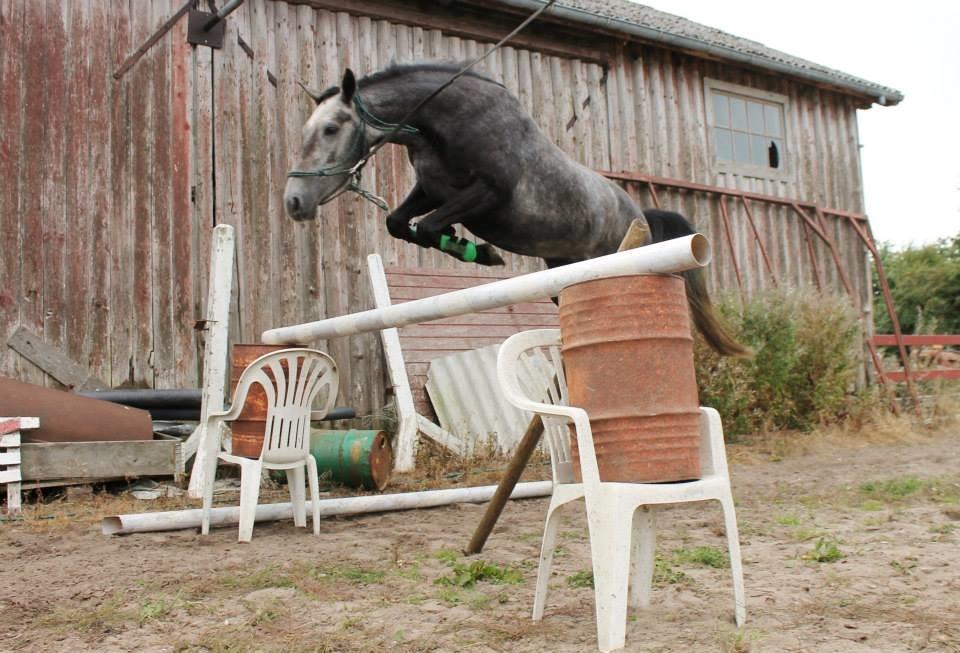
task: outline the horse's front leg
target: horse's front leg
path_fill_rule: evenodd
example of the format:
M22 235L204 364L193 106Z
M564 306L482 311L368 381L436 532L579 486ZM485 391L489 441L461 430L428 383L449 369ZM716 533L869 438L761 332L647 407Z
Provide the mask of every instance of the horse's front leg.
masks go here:
M456 258L463 260L460 255L443 249L443 237L453 235L453 225L489 214L501 206L506 199L506 194L482 179L476 179L457 194L446 201L429 215L417 222L415 242L425 247L434 247ZM487 244L476 245L476 263L484 265L504 265L503 259Z
M440 205L439 201L428 196L423 189L422 185L418 182L399 206L385 218L388 231L393 237L410 242L417 242L411 232L409 225L411 219L435 209Z

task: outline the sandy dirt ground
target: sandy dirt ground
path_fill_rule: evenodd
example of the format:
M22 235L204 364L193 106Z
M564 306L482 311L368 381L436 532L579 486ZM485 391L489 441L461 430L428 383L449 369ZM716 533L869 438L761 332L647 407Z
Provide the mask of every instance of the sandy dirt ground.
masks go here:
M587 535L582 503L567 509L544 621L533 625L530 614L546 498L511 503L480 557L460 554L482 513L483 505L323 520L320 538L281 522L256 527L252 544L237 544L235 529L221 528L204 538L192 531L112 537L100 535L98 517L116 509L119 500L94 496L31 508L26 520L0 523L0 651L378 651L568 652L597 651ZM853 652L960 651L960 433L939 434L893 444L843 447L772 458L733 449L731 467L742 541L748 616L742 629L733 624L733 598L719 506L705 503L664 509L660 516L653 606L628 616L626 651L792 651ZM161 505L127 500L122 507L146 509Z

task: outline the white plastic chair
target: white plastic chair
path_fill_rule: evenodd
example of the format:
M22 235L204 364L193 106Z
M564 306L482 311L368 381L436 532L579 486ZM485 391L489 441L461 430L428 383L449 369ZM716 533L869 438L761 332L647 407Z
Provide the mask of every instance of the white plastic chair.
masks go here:
M519 408L541 414L544 424L544 435L550 451L554 488L546 519L533 611L534 622L542 619L558 526L558 508L583 496L586 502L593 566L599 650L603 653L624 647L628 599L631 607L647 607L650 601L655 559L655 505L710 500L719 500L723 509L735 599L735 619L738 626L744 623L746 615L738 532L727 466L721 421L715 409L701 407L701 480L672 483L600 482L591 429L586 411L569 405L560 353L560 331L555 329L525 331L510 337L501 347L498 357L498 379L507 399ZM548 388L531 381L530 366L546 356L553 362L556 374L553 386ZM569 422L575 425L583 483L575 482L570 447Z
M240 516L238 541L247 542L251 540L263 469L286 471L296 527L306 527L305 485L304 468L307 472L311 492L313 532L319 536L319 494L316 462L310 451L310 427L312 404L322 390L326 390L326 396L321 398L322 414L329 412L337 396L339 377L335 362L327 354L313 349L293 348L269 353L254 360L241 374L229 410L210 414L206 423L209 438L220 433L222 424L236 419L240 414L251 386L256 383L263 387L267 401L267 417L262 451L258 460L219 451L218 460L241 466ZM202 534L208 534L213 493L214 465L204 489L203 501Z

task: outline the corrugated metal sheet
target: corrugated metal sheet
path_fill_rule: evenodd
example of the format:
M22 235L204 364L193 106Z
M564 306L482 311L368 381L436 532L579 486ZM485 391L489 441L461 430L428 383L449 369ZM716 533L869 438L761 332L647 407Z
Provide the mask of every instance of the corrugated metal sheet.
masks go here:
M376 3L363 16L282 1L249 0L229 18L224 50L188 47L182 20L119 81L110 74L182 4L181 0L105 3L100 0L1 0L0 11L0 241L0 340L23 324L110 383L163 388L197 386L200 361L193 323L202 317L211 229L226 222L238 230L238 285L231 329L235 341L254 342L263 329L372 307L361 265L366 254L379 251L388 266L469 270L451 258L390 238L379 210L351 196L325 206L316 224L294 224L283 215L282 190L310 105L295 83L301 79L320 85L337 81L347 65L363 75L396 60L463 59L480 53L482 42L469 37L471 23L456 19L456 5L437 7L428 17L433 28L418 27L418 13L389 20L376 19ZM863 211L854 98L791 81L645 46L634 52L608 50L589 60L560 55L564 42L541 51L505 46L484 64L484 71L513 90L548 135L568 153L592 168L633 171L808 200L847 211ZM707 77L788 96L788 139L792 176L775 182L714 171L707 149L703 79ZM729 205L732 245L727 244L718 199L703 194L659 191L661 205L688 214L715 243L710 284L716 290L737 290L729 248L735 250L748 291L770 286L742 207ZM378 339L374 334L325 342L343 372L341 400L365 413L384 404L384 372ZM789 209L756 204L751 208L776 270L785 283L813 282L816 273L804 252L805 230ZM413 173L402 150L388 146L367 169L364 184L396 206L413 183ZM847 223L827 218L861 303L869 303L869 281L863 249ZM5 347L0 352L0 374L43 384L46 375ZM815 242L818 269L832 287L840 288L827 248ZM507 255L507 273L540 269L540 261ZM654 204L645 185L627 184L644 207Z
M495 446L500 453L509 454L515 450L533 414L519 409L508 402L501 389L497 377L496 365L500 344L481 348L434 359L430 364L426 388L441 426L449 432L476 446ZM544 400L555 373L551 364L540 351L522 359L521 382L528 397Z

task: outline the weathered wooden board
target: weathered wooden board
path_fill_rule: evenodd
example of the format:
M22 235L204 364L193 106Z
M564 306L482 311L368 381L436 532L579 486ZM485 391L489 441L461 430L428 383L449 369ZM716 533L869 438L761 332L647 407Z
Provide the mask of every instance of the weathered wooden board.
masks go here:
M27 443L21 445L21 471L24 481L43 481L52 479L151 476L172 476L178 473L176 466L180 442L171 440L155 440L151 441L62 443Z
M110 386L100 379L96 378L89 370L70 358L59 349L48 344L38 335L24 327L20 327L8 338L7 345L65 386L83 390L107 390Z

